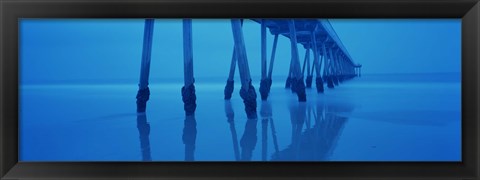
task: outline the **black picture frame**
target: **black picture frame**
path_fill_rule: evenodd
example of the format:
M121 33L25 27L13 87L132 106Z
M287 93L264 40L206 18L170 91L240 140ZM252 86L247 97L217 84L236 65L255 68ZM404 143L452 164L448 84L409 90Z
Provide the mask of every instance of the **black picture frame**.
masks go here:
M471 179L479 179L480 160L479 125L480 29L480 4L478 0L297 0L179 0L125 0L121 1L91 0L0 0L0 39L1 45L0 78L0 179L98 179L131 179L164 178L209 179L215 178L290 179L294 178L311 179ZM462 138L462 163L448 162L323 162L278 162L274 163L258 162L85 162L18 162L18 26L19 18L183 18L197 18L462 18L462 24Z

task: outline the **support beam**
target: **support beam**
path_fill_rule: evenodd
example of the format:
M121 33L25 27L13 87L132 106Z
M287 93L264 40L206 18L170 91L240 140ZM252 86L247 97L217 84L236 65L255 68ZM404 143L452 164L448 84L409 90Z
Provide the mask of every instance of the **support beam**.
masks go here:
M193 84L194 83L193 70L193 54L192 33L192 20L190 19L184 19L183 22L183 44L184 64L184 86L187 87Z
M270 61L268 76L269 79L272 79L272 74L273 68L276 52L277 45L278 41L278 35L277 33L274 37L274 40L272 50Z
M151 57L152 42L153 38L154 23L154 19L146 19L145 21L144 30L143 47L141 64L139 89L136 96L137 110L137 112L145 112L146 110L146 103L149 99L150 93L148 85Z
M233 50L233 54L232 55L230 68L229 75L227 80L226 85L224 89L224 99L226 100L230 100L232 96L234 89L234 77L236 66L237 56L236 51L234 46ZM243 26L243 18L241 21L241 26Z
M332 54L332 66L333 64L332 73L332 79L334 83L335 86L338 86L339 85L338 80L338 61L337 57L338 49Z
M294 67L293 71L295 79L292 88L297 94L299 103L300 102L305 102L306 100L305 83L304 85L303 77L302 72L301 74L299 55L297 45L296 34L295 23L293 19L288 19L288 24L290 32L290 38L292 53L292 58L294 66L292 67Z
M266 79L267 77L267 57L266 50L267 52L266 36L267 26L266 28L265 20L262 20L261 23L261 79Z
M251 81L251 78L248 66L248 62L242 29L241 28L241 24L240 19L231 19L232 29L232 33L233 31L235 45L234 46L237 53L237 59L240 75L242 87L241 86L240 95L244 102L245 106L245 110L249 119L257 119L256 106L257 106L256 101L256 93Z
M224 99L226 100L230 100L232 96L234 89L234 77L236 66L236 55L235 48L234 48L232 56L230 68L229 75L227 80L226 85L224 89Z
M311 68L310 65L310 50L312 49L308 48L307 51L307 55L306 53L307 57L307 76L311 75L309 74L311 73L309 73Z
M306 72L307 72L306 78L307 77L305 84L306 82L306 85L307 83L306 88L310 88L311 86L311 80L310 83L310 87L308 84L308 77L310 77L309 73L310 65L310 48L307 47L305 52L304 61L302 69L302 76L306 75L305 74L305 68L307 68Z
M266 28L265 20L262 20L261 23L261 75L261 79L259 91L261 96L261 98L263 101L267 100L271 85L272 81L267 76L267 55L266 50L267 52L266 42L267 44L266 36L267 26Z
M304 58L304 60L301 73L303 77L305 74L305 69L307 64L308 64L307 60L308 62L309 54L309 50L310 49L306 48Z
M324 80L328 81L328 76L327 78L328 72L328 62L329 58L326 50L326 46L325 43L322 43L322 49L323 53L322 53L324 58L322 59L324 59L324 63L323 76Z
M305 82L306 84L306 88L311 88L312 84L312 80L313 76L312 77L313 72L313 68L315 67L315 63L313 61L312 66L311 68L310 61L310 48L308 49L307 66L307 74ZM315 46L314 48L316 48ZM310 73L311 71L312 73Z
M194 113L196 109L196 98L194 82L193 67L193 56L192 33L192 19L183 19L183 37L184 71L184 85L181 90L182 96L182 100L184 103L184 108L186 116L190 116L194 117Z
M294 68L293 58L291 58L290 63L289 69L289 73L288 73L285 85L285 88L291 88L292 81L294 80L292 73L293 75L293 66Z
M333 59L332 48L328 48L328 54L329 60L328 64L327 79L327 87L331 89L334 88L333 75L334 75L333 72Z
M261 97L263 101L267 100L271 88L272 82L272 74L275 57L277 44L278 40L278 35L279 34L275 35L273 45L270 62L268 72L268 74L266 78L261 80L260 89Z
M314 64L316 75L316 85L317 93L323 93L324 91L323 81L321 75L321 66L322 62L320 61L319 60L319 55L320 55L319 51L317 47L315 31L314 30L311 34L311 38L313 43L314 60ZM313 67L312 69L312 75L313 73ZM324 45L322 45L323 47L324 50ZM324 57L323 55L322 58Z

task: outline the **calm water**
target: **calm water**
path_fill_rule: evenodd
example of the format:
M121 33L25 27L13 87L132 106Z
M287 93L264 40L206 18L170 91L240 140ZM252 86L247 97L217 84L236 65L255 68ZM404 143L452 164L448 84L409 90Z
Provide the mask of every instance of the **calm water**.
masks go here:
M326 89L325 94L317 94L315 89L307 89L307 102L299 103L295 94L284 88L284 77L275 78L268 101L262 102L257 91L258 120L247 120L243 103L238 93L240 85L236 84L232 101L223 101L224 78L212 79L196 79L197 107L195 118L185 119L180 90L183 84L176 81L152 80L150 87L151 94L146 113L136 114L135 96L138 88L134 80L111 83L35 84L21 86L20 125L20 161L27 161L182 161L186 160L205 161L234 161L239 160L268 161L461 161L461 126L460 77L450 74L413 74L409 75L391 75L363 76L343 83L333 89ZM254 86L258 90L259 82L254 80Z

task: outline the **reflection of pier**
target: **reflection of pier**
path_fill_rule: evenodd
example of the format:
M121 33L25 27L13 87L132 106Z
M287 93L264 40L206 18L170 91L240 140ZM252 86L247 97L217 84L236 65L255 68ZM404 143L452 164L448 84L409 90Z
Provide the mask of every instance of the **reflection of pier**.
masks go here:
M296 104L289 106L292 120L292 143L285 149L272 155L272 161L323 161L328 159L335 147L339 136L347 119L337 113L344 112L351 112L354 108L351 106L343 106L331 105L317 104L315 109L305 104ZM315 124L311 128L312 118ZM306 126L305 130L302 131L304 126Z
M272 82L272 73L274 65L276 49L279 35L286 37L290 40L291 48L291 54L290 67L287 76L286 87L291 89L298 97L298 101L303 102L307 100L305 88L311 88L314 74L317 93L324 93L324 81L328 88L333 88L345 80L350 79L360 74L361 65L355 64L353 60L328 21L324 19L252 19L261 25L261 81L259 90L262 100L267 100ZM237 66L241 81L240 95L244 102L248 119L257 119L256 91L252 83L242 28L243 19L232 19L231 23L234 40L233 49L233 55L231 59L230 71L224 93L227 100L231 98L234 89L233 76ZM184 83L181 92L186 116L193 116L196 108L196 100L193 67L192 19L183 19ZM145 112L150 93L148 85L154 24L154 19L146 19L145 23L140 78L139 89L137 95L137 112ZM269 64L267 68L267 29L275 36ZM302 66L299 58L298 43L305 48L305 58ZM309 56L313 51L313 59ZM303 79L306 74L306 80Z
M142 155L142 160L145 161L151 161L150 141L149 137L150 131L150 125L147 120L146 113L138 113L137 116L137 126L139 133L140 137L140 144Z
M191 116L187 116L184 122L184 127L183 131L182 140L185 146L185 161L193 161L195 160L194 151L195 153L196 137L197 133L196 122L195 118L194 118Z
M274 122L272 116L272 109L270 101L262 101L261 112L261 147L261 161L267 161L270 155L272 161L324 161L328 159L335 147L339 137L348 118L341 114L353 112L353 105L349 104L324 104L322 101L312 105L305 103L292 103L289 107L292 129L291 144L286 148L282 150L279 149ZM231 136L232 134L233 150L236 161L248 161L252 160L252 153L257 146L257 120L252 119L248 119L245 125L245 129L240 141L238 140L237 133L234 122L233 108L230 101L225 101L225 111L230 128ZM273 153L268 155L268 141L274 142Z

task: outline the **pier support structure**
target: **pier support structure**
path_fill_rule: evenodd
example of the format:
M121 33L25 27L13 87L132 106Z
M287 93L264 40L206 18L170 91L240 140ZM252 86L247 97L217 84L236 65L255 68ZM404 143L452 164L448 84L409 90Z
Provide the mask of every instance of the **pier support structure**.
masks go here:
M327 85L327 87L331 89L335 87L334 86L332 78L332 54L330 47L327 52L327 49L325 43L328 41L325 41L322 46L325 58L324 79L325 78Z
M196 98L194 82L193 65L193 56L192 33L192 19L183 19L183 37L184 71L184 85L181 90L182 96L182 100L184 103L184 108L186 116L193 116L196 109Z
M183 131L182 140L185 146L185 161L192 161L195 159L194 156L197 132L196 127L195 111L196 109L196 98L194 82L193 63L193 52L192 29L192 19L183 19L183 43L184 65L184 85L181 90L182 96L182 100L184 103L185 118L184 123L184 127Z
M321 59L319 59L320 54L318 49L317 46L317 41L316 32L315 32L318 26L317 26L311 34L311 40L313 47L314 59L311 76L313 74L313 70L315 69L316 75L316 85L317 93L323 93L324 91L323 81L321 75L321 70L322 64ZM322 56L322 59L324 59L324 56Z
M243 34L241 27L241 19L232 19L231 21L233 36L234 36L235 50L237 56L237 60L240 76L242 86L240 90L240 95L243 100L245 105L245 109L248 119L257 119L257 113L256 109L257 105L256 98L256 94L254 86L252 84L248 63L246 51Z
M310 63L310 52L311 48L309 44L308 46L305 46L305 50L306 48L304 63L302 69L302 75L304 75L306 71L306 79L305 80L306 88L311 88L312 78L311 74L310 73L310 68L311 70ZM306 70L305 69L306 66Z
M355 69L354 70L355 76L361 77L361 69L362 65L355 65L354 67Z
M232 96L234 89L234 78L237 61L237 54L236 49L234 46L233 51L230 67L229 74L224 91L224 99L226 100L230 100ZM240 20L241 26L243 26L243 19Z
M306 101L306 97L305 86L303 79L303 74L301 73L299 56L297 44L297 36L295 26L295 22L292 18L288 20L288 25L290 34L290 38L292 54L293 70L292 69L294 79L292 83L292 90L297 94L299 103L300 102L304 102Z
M316 84L318 93L323 93L324 89L323 85L326 81L328 89L339 85L339 83L357 76L361 76L361 65L355 65L345 48L328 21L319 19L297 20L292 19L284 20L253 19L261 24L261 78L259 91L263 101L267 100L272 84L272 73L279 34L290 39L291 47L291 55L289 71L285 86L287 88L291 88L292 92L296 93L300 102L306 101L306 93L305 88L311 88L313 77L313 72L316 71ZM234 48L231 61L229 75L224 91L226 100L231 99L233 91L235 68L238 66L241 82L240 95L245 103L245 110L249 119L257 119L256 107L257 107L255 90L252 84L242 29L243 19L232 19L231 22L234 41ZM184 79L184 85L181 90L185 113L187 117L186 119L193 118L196 107L196 98L194 82L193 67L192 24L192 19L183 19L183 26ZM137 108L137 112L146 112L146 104L149 99L150 91L148 87L154 25L154 19L146 19L145 22L139 88L136 98ZM269 27L271 33L275 36L269 65L267 68L267 43L266 32ZM299 58L298 43L302 44L306 49L303 67ZM319 37L324 38L324 42L317 40L317 32ZM313 54L313 58L312 63L310 62L311 54ZM321 74L322 67L323 63L323 78ZM306 74L306 81L303 80Z
M148 85L149 75L150 69L151 55L153 35L154 25L154 19L146 19L145 22L144 28L143 47L141 63L140 78L139 89L136 96L137 112L145 112L146 110L146 102L149 100L150 92Z
M334 86L338 86L339 84L338 78L339 72L338 54L339 49L336 49L334 53L332 54L333 68L333 76L332 76L334 84L336 85Z
M265 22L265 20L262 20L261 23L261 77L260 87L259 90L261 95L261 99L264 101L267 100L270 90L272 82L272 70L275 56L276 48L278 40L278 34L275 35L275 36L270 62L268 69L267 68L267 45L266 34L267 28ZM267 73L268 70L268 75Z

